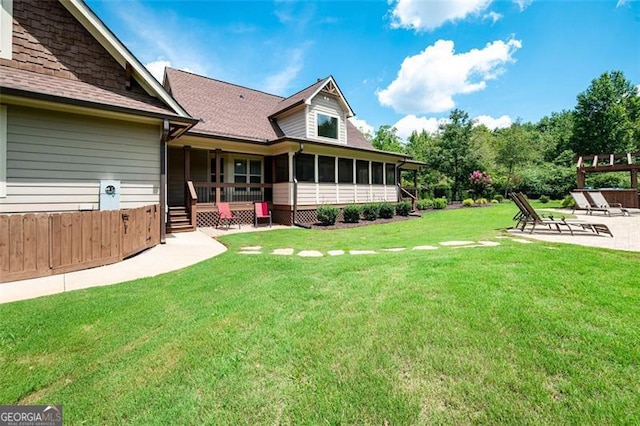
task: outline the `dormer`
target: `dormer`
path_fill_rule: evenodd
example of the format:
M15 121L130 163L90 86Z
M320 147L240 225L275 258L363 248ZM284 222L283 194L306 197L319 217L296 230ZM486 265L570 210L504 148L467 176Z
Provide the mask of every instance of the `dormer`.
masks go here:
M354 115L349 105L332 76L319 80L313 85L283 100L278 104L277 109L269 118L276 121L285 136L321 141L329 143L347 144L347 119Z

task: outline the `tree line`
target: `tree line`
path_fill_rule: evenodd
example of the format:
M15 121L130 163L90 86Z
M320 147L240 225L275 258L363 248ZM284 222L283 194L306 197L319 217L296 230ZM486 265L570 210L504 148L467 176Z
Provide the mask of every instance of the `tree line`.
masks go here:
M471 120L467 112L457 109L451 111L447 121L434 133L414 131L405 143L398 137L396 128L387 125L381 126L370 139L374 147L382 150L406 153L427 164L418 174L418 182L423 197L442 196L458 200L468 197L472 184L469 178L474 171L481 171L491 176L492 192L505 194L510 191L521 191L532 197L544 195L560 199L576 186L575 158L580 155L623 153L640 151L640 91L619 71L602 73L585 91L577 95L577 103L574 109L554 112L534 123L517 120L510 127L492 130ZM587 185L594 187L630 187L630 181L627 173L607 173L588 176Z

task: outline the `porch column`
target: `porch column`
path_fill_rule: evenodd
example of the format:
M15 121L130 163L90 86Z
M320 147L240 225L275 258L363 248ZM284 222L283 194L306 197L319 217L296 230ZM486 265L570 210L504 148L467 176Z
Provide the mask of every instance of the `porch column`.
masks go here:
M634 189L638 189L638 170L636 169L632 169L631 172L631 187Z
M221 200L221 189L219 185L221 183L220 178L221 164L221 149L215 149L215 162L216 166L215 181L215 204L219 204Z
M579 169L577 171L577 189L583 189L585 186L586 177L586 173L583 170Z
M160 243L165 245L166 241L167 205L167 147L166 143L168 138L170 125L168 119L163 119L163 128L160 143L160 186L159 190L160 206Z
M184 183L183 187L184 191L184 206L190 205L189 193L186 188L186 183L191 180L190 176L191 154L191 146L187 145L183 147L184 159Z

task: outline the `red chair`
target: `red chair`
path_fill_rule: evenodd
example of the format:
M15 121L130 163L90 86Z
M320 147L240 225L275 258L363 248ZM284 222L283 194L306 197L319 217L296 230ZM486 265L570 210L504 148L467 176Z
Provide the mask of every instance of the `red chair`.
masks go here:
M268 208L268 202L255 202L254 205L255 217L254 222L254 226L257 227L259 219L264 219L269 218L269 227L272 227L272 216L271 212Z
M230 209L229 203L221 202L217 204L218 210L218 220L216 224L216 229L219 225L221 220L227 220L227 231L230 227L231 222L235 221L238 225L240 230L241 227L238 216L233 215Z

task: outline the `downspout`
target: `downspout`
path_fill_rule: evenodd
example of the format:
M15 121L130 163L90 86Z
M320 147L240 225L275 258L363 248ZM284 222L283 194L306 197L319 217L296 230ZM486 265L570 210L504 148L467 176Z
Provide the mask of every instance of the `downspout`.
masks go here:
M301 228L309 229L312 227L307 224L297 223L297 205L298 191L297 168L297 156L304 151L304 147L303 143L300 143L299 150L294 154L293 159L293 175L294 173L293 180L294 187L293 200L293 222L294 226L303 227Z
M168 119L163 119L163 127L160 144L160 212L161 216L160 221L160 243L165 245L166 241L166 187L167 182L166 169L166 145L169 135L169 129L170 127Z
M397 202L401 201L400 195L401 195L400 191L401 183L401 170L400 172L401 167L407 163L406 157L405 159L400 162L396 167L396 185L398 189L397 190Z

